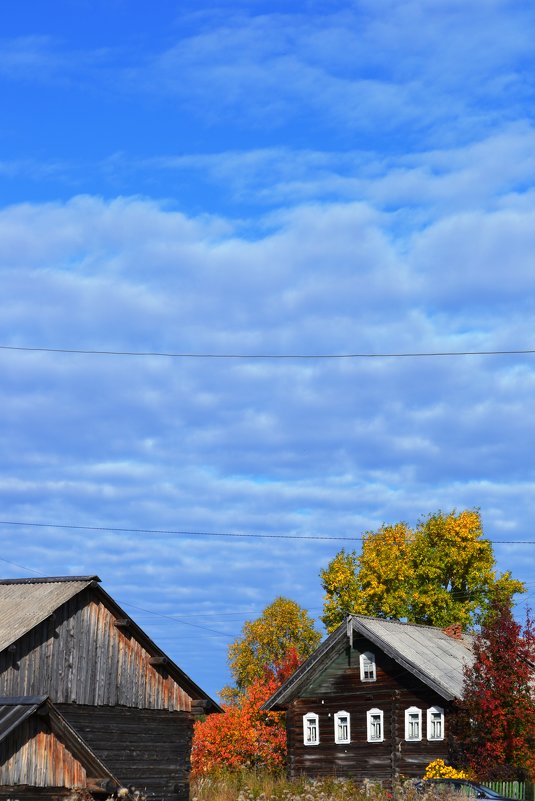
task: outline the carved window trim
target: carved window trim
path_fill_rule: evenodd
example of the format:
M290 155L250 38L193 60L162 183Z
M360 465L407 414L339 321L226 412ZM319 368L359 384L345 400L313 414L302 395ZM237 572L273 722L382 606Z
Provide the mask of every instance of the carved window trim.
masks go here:
M384 742L384 715L383 711L377 708L373 708L367 711L367 741L370 743L377 743Z
M303 742L305 746L311 746L318 745L320 741L319 736L319 716L315 713L306 713L303 717Z
M347 744L351 742L351 729L350 714L345 711L340 711L335 713L334 718L334 724L335 744Z
M422 710L414 706L412 706L405 710L405 740L411 742L422 741Z
M376 664L375 653L367 651L360 654L360 679L364 682L369 682L376 681Z
M434 706L427 709L427 741L439 741L445 739L445 722L444 709L439 706Z

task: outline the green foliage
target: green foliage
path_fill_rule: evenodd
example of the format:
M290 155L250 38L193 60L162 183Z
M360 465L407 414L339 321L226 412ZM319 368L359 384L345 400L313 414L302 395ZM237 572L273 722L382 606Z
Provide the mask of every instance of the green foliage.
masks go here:
M325 597L323 621L329 632L335 629L348 613L365 614L387 618L406 619L410 622L441 626L459 623L466 629L481 621L494 598L499 597L510 604L514 593L525 592L524 585L506 573L497 577L494 569L495 563L491 542L484 539L480 516L477 511L465 510L458 514L437 512L420 521L414 530L404 523L382 527L376 532L368 532L364 535L361 553L340 551L321 574Z
M276 672L278 664L283 663L289 652L294 649L300 661L304 661L316 648L322 636L314 627L314 620L309 616L307 611L292 600L278 596L263 612L257 620L245 622L241 636L229 648L228 655L230 668L239 692L243 692L254 681L264 675L266 668ZM232 688L225 688L222 695L229 701L233 694Z

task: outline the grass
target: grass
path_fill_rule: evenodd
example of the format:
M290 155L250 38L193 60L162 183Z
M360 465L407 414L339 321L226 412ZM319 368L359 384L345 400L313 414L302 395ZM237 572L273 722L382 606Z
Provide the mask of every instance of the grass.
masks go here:
M313 780L303 778L289 782L284 776L262 771L244 771L237 773L222 773L196 777L191 783L190 796L191 801L390 801L392 794L378 787L358 785L351 781L332 778ZM415 794L412 788L400 794L407 801L414 801Z

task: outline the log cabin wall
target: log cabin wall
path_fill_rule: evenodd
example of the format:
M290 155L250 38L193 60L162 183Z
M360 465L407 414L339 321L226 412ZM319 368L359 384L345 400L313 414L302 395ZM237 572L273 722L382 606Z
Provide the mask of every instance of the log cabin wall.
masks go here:
M57 705L58 709L121 783L127 785L134 784L137 789L149 793L152 801L187 801L189 793L189 780L190 758L193 719L191 713L132 709L123 707L98 707L74 705Z
M117 628L115 616L91 589L87 588L61 606L54 615L35 627L16 642L11 651L6 649L0 655L0 695L13 696L48 694L55 703L73 703L85 705L118 705L143 709L163 709L177 711L191 711L191 698L161 667L149 664L150 654L125 628Z
M401 776L421 777L427 764L435 758L448 759L448 704L436 693L365 639L355 637L352 649L348 644L314 681L310 683L290 705L287 711L288 757L288 772L292 778L302 775L314 776L335 775L361 781L368 779L389 785ZM426 710L436 705L446 710L445 740L428 741ZM405 710L413 706L422 710L421 741L407 741L405 737ZM367 742L367 712L372 709L383 710L383 742ZM319 726L319 744L306 746L303 741L303 716L309 713L317 713ZM350 742L346 744L335 744L335 713L342 711L350 714ZM376 660L376 681L363 682L360 677L360 654L368 651L374 653Z
M44 788L31 786L6 786L2 785L0 788L0 801L59 801L62 799L72 799L73 793L72 788L56 787L48 787Z

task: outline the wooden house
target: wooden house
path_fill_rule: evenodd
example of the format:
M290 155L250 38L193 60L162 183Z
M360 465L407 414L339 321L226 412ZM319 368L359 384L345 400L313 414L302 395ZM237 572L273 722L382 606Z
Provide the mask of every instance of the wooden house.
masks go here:
M0 580L0 694L4 699L47 696L55 709L112 776L125 786L133 786L158 801L181 801L188 798L190 756L193 721L196 714L220 711L219 707L162 651L101 587L97 576Z
M26 696L19 698L0 698L0 799L18 798L22 794L26 800L42 801L70 797L75 787L87 797L104 799L121 785L49 700L46 696Z
M314 777L328 775L382 782L389 785L401 777L421 777L427 763L438 758L447 759L450 747L450 718L453 700L463 693L463 665L471 660L472 639L455 626L448 630L362 616L352 615L320 645L316 651L263 706L265 710L286 710L289 773L292 778L301 775Z

